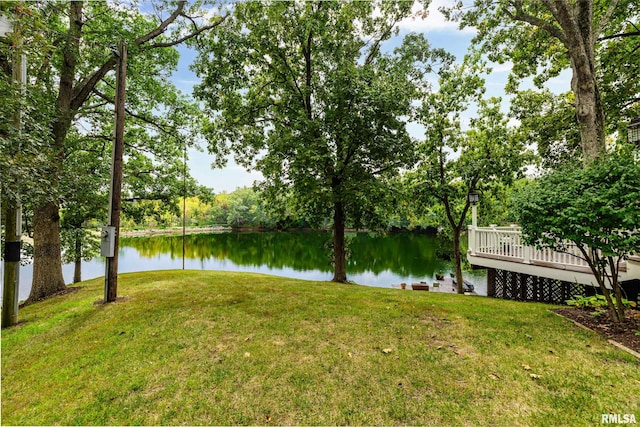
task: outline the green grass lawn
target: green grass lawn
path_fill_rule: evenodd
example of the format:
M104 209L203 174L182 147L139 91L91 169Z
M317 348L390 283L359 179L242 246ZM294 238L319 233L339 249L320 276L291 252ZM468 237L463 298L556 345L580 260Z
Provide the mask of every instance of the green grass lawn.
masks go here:
M118 293L126 299L110 305L94 305L102 296L103 279L83 282L77 292L25 307L20 312L21 325L2 331L2 424L42 425L71 424L90 425L150 424L223 425L336 425L600 425L601 413L634 413L640 419L640 363L634 357L610 345L597 336L547 311L550 306L475 297L304 281L251 274L193 271L163 271L120 275Z

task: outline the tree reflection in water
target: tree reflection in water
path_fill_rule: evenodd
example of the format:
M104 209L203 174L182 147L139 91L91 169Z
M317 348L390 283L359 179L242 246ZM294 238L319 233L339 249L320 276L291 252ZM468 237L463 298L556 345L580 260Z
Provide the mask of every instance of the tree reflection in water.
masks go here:
M239 266L258 267L266 267L270 269L292 269L296 271L318 270L322 272L332 272L330 261L325 245L331 235L326 232L227 232L214 234L199 234L186 236L186 259L204 262L208 260L227 260ZM393 233L383 236L372 233L351 233L350 238L350 256L347 266L347 274L368 273L378 274L387 271L399 276L423 277L430 278L437 272L450 271L451 263L444 259L450 251L449 244L438 237L421 234L401 233ZM155 236L151 237L121 238L120 246L135 248L140 257L151 258L166 254L172 259L182 259L182 236Z

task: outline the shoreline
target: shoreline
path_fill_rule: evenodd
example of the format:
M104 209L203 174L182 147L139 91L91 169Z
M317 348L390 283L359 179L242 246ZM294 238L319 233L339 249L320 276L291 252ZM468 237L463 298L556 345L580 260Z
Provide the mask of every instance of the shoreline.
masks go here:
M151 229L137 230L128 230L120 232L119 237L146 237L160 235L182 235L183 229L181 228L160 229L152 228ZM225 227L221 226L219 227L193 227L185 229L185 234L220 233L234 230L230 227Z
M311 231L318 231L311 228L293 228L281 230L275 229L271 229L257 226L251 227L242 227L217 226L213 227L189 227L185 229L185 235L212 233L237 232L284 231L290 232ZM119 237L148 237L162 235L183 235L183 230L181 226L177 228L169 228L163 229L155 228L136 230L124 230L119 232ZM395 228L387 231L387 233L397 233L401 232L405 233L422 234L437 235L437 233L433 233L423 230L406 230ZM372 230L362 229L345 228L345 232L353 233L369 232ZM318 229L329 232L331 229Z

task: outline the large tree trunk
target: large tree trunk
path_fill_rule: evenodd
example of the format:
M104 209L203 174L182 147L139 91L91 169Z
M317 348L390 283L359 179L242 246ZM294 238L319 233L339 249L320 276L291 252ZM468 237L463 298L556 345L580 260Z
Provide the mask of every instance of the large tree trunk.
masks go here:
M66 289L62 272L62 265L60 243L60 226L59 207L57 202L50 202L38 207L34 211L34 258L32 288L27 303L34 302Z
M58 194L53 194L53 200L34 208L34 259L32 288L28 301L32 302L51 295L65 288L62 272L62 264L60 248L60 223ZM59 90L57 100L57 116L52 124L53 145L48 167L48 172L52 189L57 190L58 181L63 169L65 140L73 119L74 113L71 108L72 97L82 24L82 1L69 2L69 29L66 37L60 76Z
M600 154L605 147L604 118L604 112L596 79L595 52L595 41L607 18L603 16L598 24L599 28L594 28L593 10L594 6L593 0L542 0L548 11L555 18L555 22L531 15L525 11L521 2L512 2L514 9L507 12L513 19L528 23L544 30L561 42L567 50L571 63L573 73L571 88L575 96L575 105L581 140L581 146L585 162L589 162Z
M571 84L575 97L576 118L578 122L581 140L581 147L586 162L595 159L601 153L605 146L604 115L601 98L593 70L589 70L594 64L586 64L581 68L577 66L575 61L572 61L573 65L573 75Z
M596 79L595 52L595 37L593 25L593 1L581 1L574 5L569 0L564 0L551 5L556 6L554 14L564 32L562 40L570 56L573 74L571 86L575 96L576 115L580 131L581 145L585 161L588 162L597 157L605 147L604 124L604 113Z
M346 274L346 263L345 240L345 224L344 207L342 202L334 202L333 241L334 276L332 280L335 282L346 283L347 279Z

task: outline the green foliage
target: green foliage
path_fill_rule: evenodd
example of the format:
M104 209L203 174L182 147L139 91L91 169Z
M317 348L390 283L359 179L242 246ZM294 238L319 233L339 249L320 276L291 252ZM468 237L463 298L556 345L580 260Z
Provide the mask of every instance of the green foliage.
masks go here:
M556 95L547 90L536 91L532 90L518 91L516 95L511 101L510 116L518 120L520 124L516 129L516 136L525 144L535 144L544 167L554 167L580 154L580 135L575 123L575 116L574 97L572 93Z
M470 207L468 196L472 189L478 190L491 188L493 181L508 184L517 176L527 158L524 142L513 137L512 132L507 126L507 120L500 111L500 99L494 98L483 100L484 82L478 75L484 69L484 65L477 55L466 56L463 64L440 70L438 91L426 92L417 118L425 128L425 140L419 147L419 166L405 176L410 190L406 193L414 205L418 202L417 209L428 212L426 218L439 218L439 223L451 232L453 243L457 280L460 286L458 291L462 292L462 281L460 246L460 235L466 223L467 213ZM478 103L478 116L471 120L471 130L462 133L460 116L471 108L471 103Z
M584 168L579 162L574 162L545 175L527 187L517 196L516 207L526 242L541 247L548 247L561 251L565 250L567 240L581 247L601 249L604 256L624 257L640 248L640 232L637 227L640 222L640 165L637 154L632 151L632 147L621 146Z
M542 106L540 99L549 97L542 87L549 79L558 76L562 71L577 66L570 51L582 43L584 54L593 50L593 54L588 55L595 73L595 91L599 92L597 103L601 98L605 119L605 133L612 136L617 129L620 139L624 140L627 121L640 115L640 82L637 77L640 72L640 58L637 54L637 35L640 12L636 0L574 2L566 0L552 2L538 1L525 2L506 0L475 0L472 7L464 7L462 1L443 10L449 18L459 20L461 28L472 27L478 29L473 41L474 49L487 55L491 61L503 64L509 62L513 64L506 90L517 94L520 84L530 77L541 92L535 93L528 90L529 107L536 111ZM539 121L538 125L530 126L524 123L540 146L542 155L552 154L551 160L557 160L555 156L575 146L577 126L575 107L566 105L564 100L558 99L550 103L541 113L546 119L532 117L533 121ZM586 40L577 40L585 34L585 28L569 38L567 29L581 19L592 19L585 26L590 29L591 36ZM557 10L570 11L566 16L574 14L568 22L561 22L567 18ZM573 68L573 81L585 70ZM571 97L569 103L574 104L575 98ZM580 17L575 16L580 10Z
M523 239L526 243L563 252L567 251L570 245L575 245L581 253L581 257L588 263L600 289L607 300L612 318L621 321L624 317L624 309L618 275L621 261L640 248L640 166L637 153L632 147L622 145L583 168L580 162L575 161L545 175L521 192L516 201L517 212L523 232ZM609 288L614 292L616 303L611 300Z
M604 295L600 295L586 296L576 295L573 299L565 301L567 305L576 307L584 309L605 310L608 308L608 304ZM622 302L625 308L633 308L637 307L637 303L633 301L628 301L627 299L623 299Z
M263 225L265 218L263 213L262 204L259 199L259 195L251 188L242 188L232 192L227 200L227 209L226 224L236 227L246 225Z
M421 161L417 170L408 175L408 182L416 189L413 195L429 207L430 196L441 203L445 210L443 217L448 218L442 225L460 229L464 223L469 206L467 195L471 189L488 190L499 183L510 184L530 157L522 140L515 138L500 110L500 99L484 100L480 98L484 90L482 80L476 75L482 67L477 58L468 57L465 64L440 72L439 91L427 94L421 108L419 119L426 129L424 142L420 148ZM478 116L472 120L471 129L464 134L461 129L460 115L469 110L472 102L479 104Z
M37 287L47 293L63 283L57 248L60 222L56 210L61 207L64 231L63 244L74 241L85 231L80 231L83 221L104 218L105 196L108 192L115 89L114 67L117 62L110 48L122 40L128 45L125 135L125 170L123 198L131 200L161 200L169 207L175 206L176 188L183 190L184 163L182 157L183 149L197 141L201 110L195 102L179 92L168 78L176 68L179 55L174 46L201 33L223 21L217 16L193 19L200 11L201 2L167 2L153 6L154 14L145 12L137 2L122 4L104 1L52 2L2 2L0 11L17 27L8 44L0 43L0 110L4 117L15 116L16 110L24 113L22 130L9 121L0 125L2 140L0 156L2 196L14 199L20 195L34 209L34 216L47 215L46 221L33 221L37 225L46 222L49 233L42 232L35 239L35 254L49 261L35 264ZM6 76L12 53L27 54L28 78L26 94L17 101L20 90ZM195 182L187 177L187 192L195 194ZM44 214L45 202L49 212Z
M23 2L0 2L0 14L12 21L13 29L0 44L0 115L3 119L0 123L0 168L2 175L0 182L0 192L4 203L20 199L24 204L36 200L49 200L57 194L48 187L48 177L44 168L47 163L45 148L49 145L51 137L48 125L55 107L44 86L30 83L21 87L11 74L20 75L16 62L20 55L26 55L28 72L34 69L41 60L50 60L42 57L51 47L52 40L48 40L41 35L42 28L45 23L40 17L34 16Z

